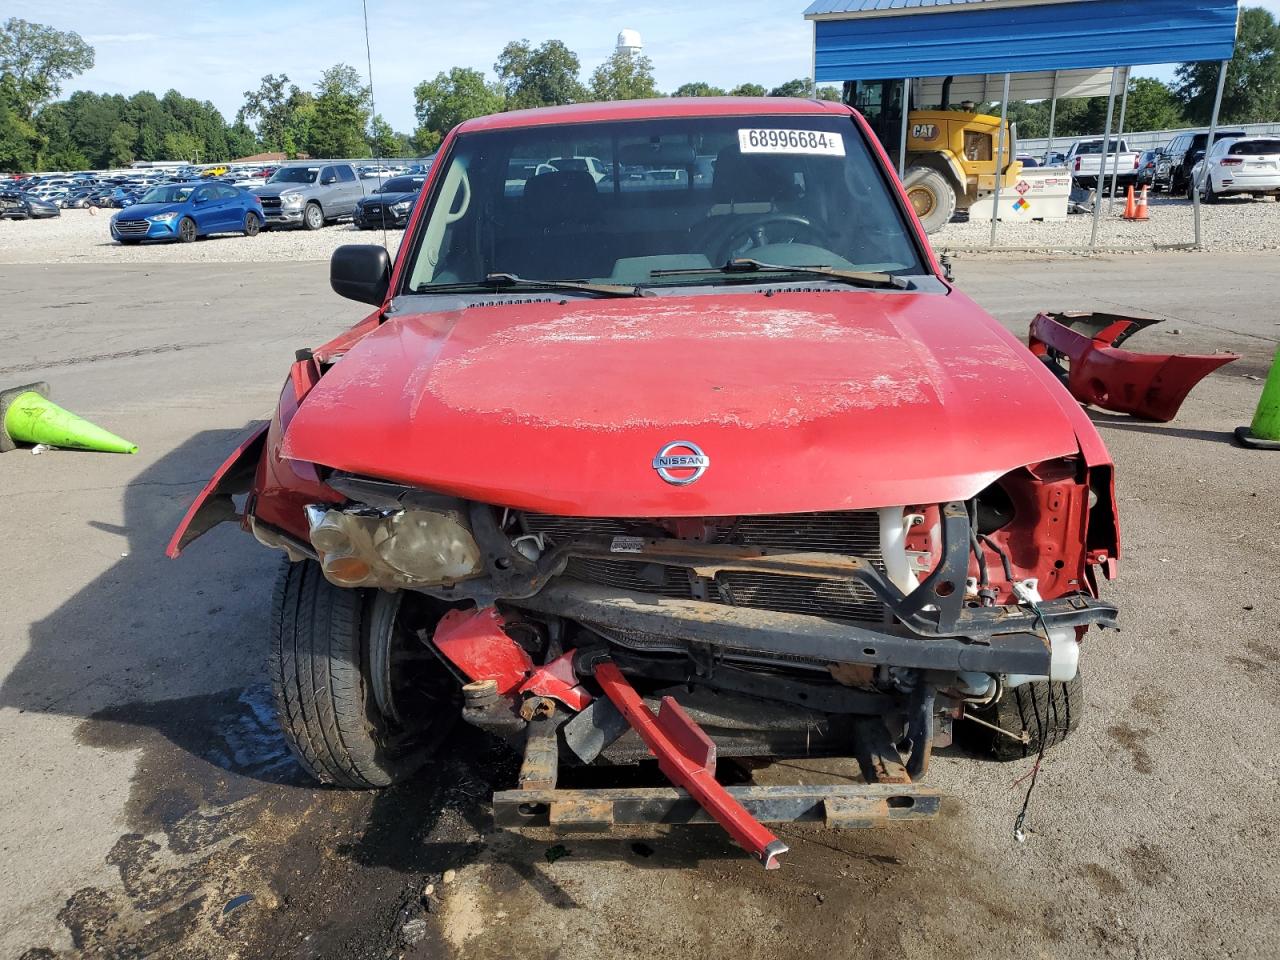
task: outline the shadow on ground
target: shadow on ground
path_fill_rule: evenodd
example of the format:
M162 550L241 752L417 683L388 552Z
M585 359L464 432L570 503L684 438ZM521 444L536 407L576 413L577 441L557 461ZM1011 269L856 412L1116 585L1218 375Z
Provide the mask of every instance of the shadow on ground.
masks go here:
M504 745L463 727L429 770L412 782L377 794L330 790L315 786L291 757L275 723L273 700L263 670L270 594L281 559L226 523L171 562L162 555L169 536L203 481L254 425L240 429L201 432L138 475L124 490L124 523L117 527L86 518L85 523L125 537L121 559L31 627L30 649L0 685L0 707L81 718L75 737L84 747L121 753L134 770L120 835L104 854L118 881L72 890L62 906L50 906L72 940L72 956L206 958L233 952L262 957L385 957L408 913L419 913L423 879L479 857L490 828L486 805L495 786L513 782L518 761ZM624 843L579 846L577 857L629 858L650 867L683 867L703 856L735 859L744 856L715 831L697 831L698 841L638 856ZM553 902L560 896L511 853L504 860ZM25 960L65 956L51 946L36 944L23 954ZM540 858L546 845L532 845L519 855Z

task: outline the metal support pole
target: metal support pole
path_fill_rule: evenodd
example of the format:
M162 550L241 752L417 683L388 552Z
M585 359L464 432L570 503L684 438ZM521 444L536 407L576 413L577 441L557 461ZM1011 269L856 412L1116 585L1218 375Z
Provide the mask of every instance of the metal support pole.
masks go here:
M1004 168L1003 164L1006 145L1007 110L1010 86L1010 73L1004 74L1001 108L1001 123L998 136L998 143L995 160L995 171L996 175L992 210L991 227L989 246L994 247L996 240L997 226L999 219L999 207Z
M1110 213L1115 197L1118 177L1118 168L1120 149L1120 141L1123 136L1127 104L1130 68L1124 68L1124 74L1122 100L1116 136L1116 150L1113 162L1112 180L1108 202L1108 212Z
M1100 162L1098 177L1094 192L1093 219L1089 249L1095 249L1097 239L1101 209L1101 190L1105 172L1106 160L1108 156L1115 97L1117 70L1113 66L1111 77L1105 128L1102 140L1102 148L1103 152Z
M817 54L816 21L811 21L813 27L812 34L811 61L811 74L813 89L813 96L817 98Z
M908 78L903 81L902 115L898 164L900 180L905 174L908 130L908 120L911 85L912 80Z
M1214 104L1211 116L1211 120L1204 153L1204 173L1208 173L1208 157L1213 147L1217 128L1227 73L1230 61L1225 59L1220 65L1220 70ZM1197 248L1201 247L1203 240L1199 215L1200 186L1199 179L1192 177L1192 197L1196 212L1195 225L1195 243Z
M1055 70L1053 74L1051 93L1051 102L1048 133L1048 141L1045 153L1046 159L1052 151L1054 138L1059 71Z

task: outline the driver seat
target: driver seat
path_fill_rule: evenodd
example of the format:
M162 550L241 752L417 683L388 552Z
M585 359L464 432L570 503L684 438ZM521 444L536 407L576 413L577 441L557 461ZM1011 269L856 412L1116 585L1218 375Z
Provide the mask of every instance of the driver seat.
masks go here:
M780 166L777 158L760 154L743 155L736 144L721 150L716 159L711 190L713 204L707 216L756 215L778 211L780 205L792 204L800 198L801 192L792 175Z
M707 210L704 221L693 229L691 247L715 261L724 243L743 225L768 214L795 211L804 192L795 181L794 172L786 169L785 159L765 154L742 154L736 143L721 149L716 158L711 189L712 206Z

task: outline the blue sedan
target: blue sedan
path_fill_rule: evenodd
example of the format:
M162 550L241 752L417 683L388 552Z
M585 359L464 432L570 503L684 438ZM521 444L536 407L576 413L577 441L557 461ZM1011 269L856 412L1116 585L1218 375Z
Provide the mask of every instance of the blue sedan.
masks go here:
M193 182L162 185L155 187L139 198L138 202L111 217L111 237L123 244L134 244L146 240L175 240L192 243L197 237L232 232L254 237L260 231L264 218L260 199L246 191L229 184Z

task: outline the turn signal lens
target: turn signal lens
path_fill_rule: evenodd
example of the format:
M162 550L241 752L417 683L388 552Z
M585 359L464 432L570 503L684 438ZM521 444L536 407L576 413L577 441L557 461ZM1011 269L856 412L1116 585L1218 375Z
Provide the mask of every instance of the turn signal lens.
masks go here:
M369 576L371 572L369 564L365 561L357 557L340 555L326 555L323 559L322 568L326 577L336 584L347 586L357 586L363 584Z

